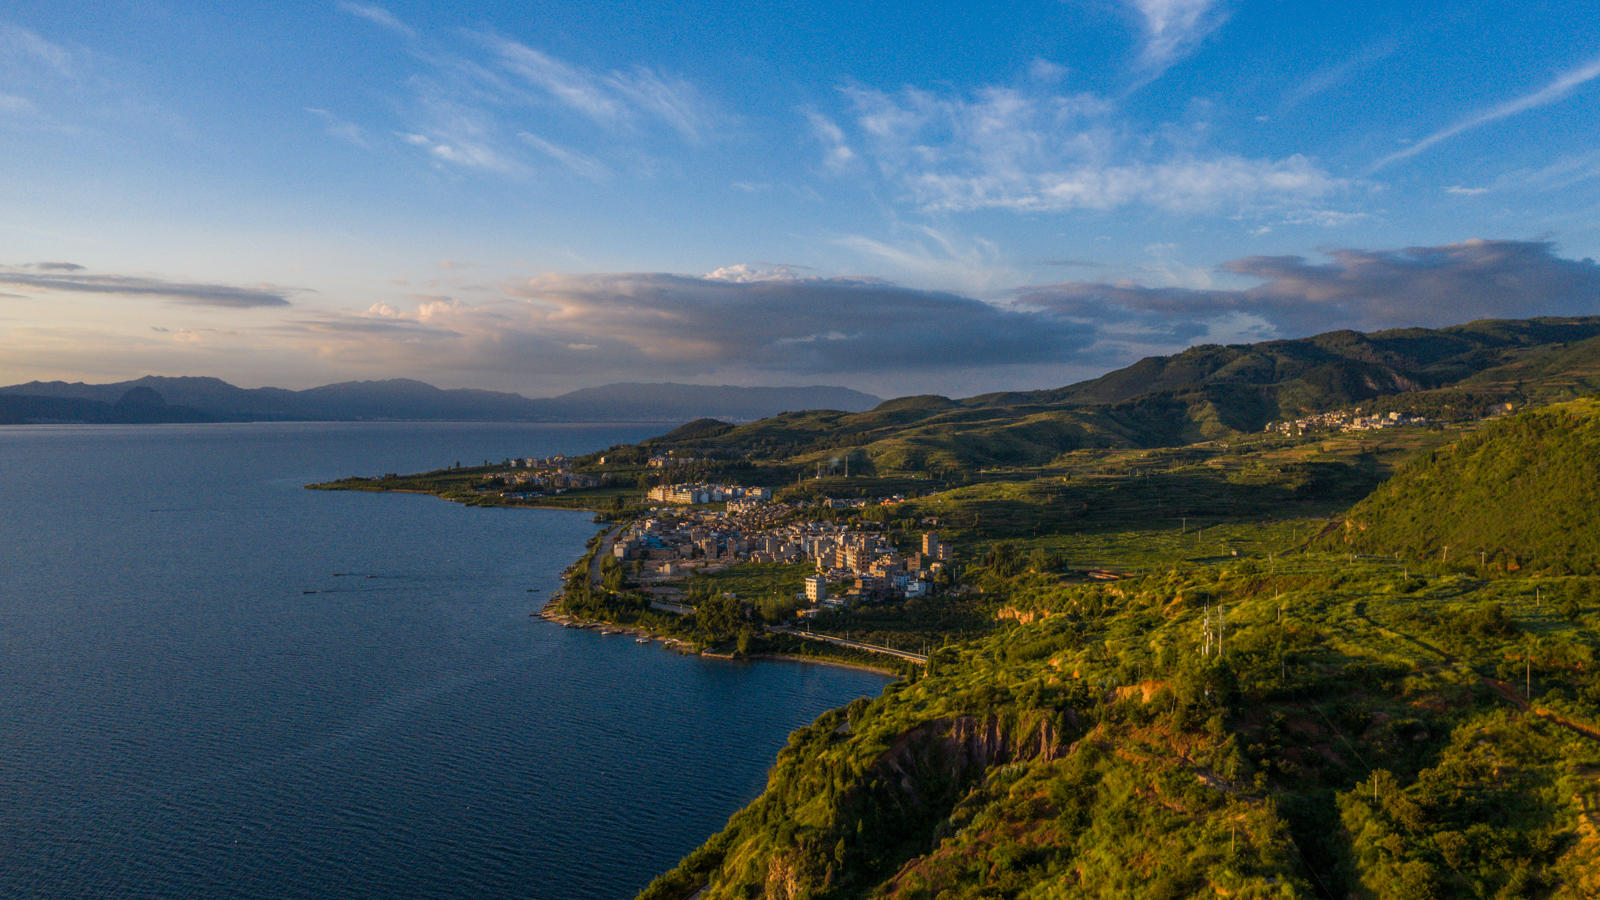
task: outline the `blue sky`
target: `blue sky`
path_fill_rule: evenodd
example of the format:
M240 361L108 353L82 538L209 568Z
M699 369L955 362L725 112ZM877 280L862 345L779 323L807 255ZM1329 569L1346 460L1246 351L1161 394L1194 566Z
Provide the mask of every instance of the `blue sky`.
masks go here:
M253 387L401 376L539 395L616 380L843 384L887 395L1056 386L1186 344L1300 336L1328 329L1444 325L1478 317L1600 313L1600 40L1600 17L1580 3L1313 3L1158 0L994 4L552 4L115 2L87 6L13 0L0 17L0 382L210 373Z

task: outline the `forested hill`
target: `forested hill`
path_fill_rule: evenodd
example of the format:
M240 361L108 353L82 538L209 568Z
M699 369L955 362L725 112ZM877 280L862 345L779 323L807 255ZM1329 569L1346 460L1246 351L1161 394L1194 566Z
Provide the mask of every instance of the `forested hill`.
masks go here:
M657 448L686 447L774 457L813 455L822 460L846 447L862 452L857 461L881 471L940 471L978 466L1043 464L1063 451L1088 447L1124 448L1172 446L1260 431L1269 422L1363 404L1372 409L1404 411L1437 420L1464 421L1482 417L1497 406L1569 398L1600 389L1600 317L1486 321L1439 329L1405 329L1366 334L1344 330L1302 339L1225 346L1201 345L1170 357L1153 357L1091 381L1053 390L989 394L958 400L935 396L900 397L865 412L795 412L715 432L700 428L690 434L666 435L651 443Z
M1600 574L1600 403L1592 399L1552 405L1487 425L1483 430L1411 463L1351 510L1329 543L1365 552L1456 560L1514 570L1521 568L1583 574Z

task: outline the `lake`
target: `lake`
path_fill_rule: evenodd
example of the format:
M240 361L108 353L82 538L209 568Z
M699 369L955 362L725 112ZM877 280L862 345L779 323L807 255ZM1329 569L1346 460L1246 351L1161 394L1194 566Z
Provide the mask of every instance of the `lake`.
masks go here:
M304 491L307 482L517 456L586 452L662 432L664 427L380 423L296 424L0 427L0 897L628 897L704 840L763 787L766 771L789 732L826 710L881 691L888 679L865 672L800 663L700 660L620 636L558 628L533 617L597 527L584 512L468 508L424 496Z

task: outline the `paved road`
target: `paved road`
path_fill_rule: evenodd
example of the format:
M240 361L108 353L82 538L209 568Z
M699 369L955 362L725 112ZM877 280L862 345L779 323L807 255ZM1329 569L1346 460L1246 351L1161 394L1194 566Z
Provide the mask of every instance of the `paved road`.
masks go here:
M591 587L595 590L601 589L602 583L602 564L604 559L612 555L612 549L622 529L623 525L617 525L610 529L602 539L598 548L590 563L590 575Z

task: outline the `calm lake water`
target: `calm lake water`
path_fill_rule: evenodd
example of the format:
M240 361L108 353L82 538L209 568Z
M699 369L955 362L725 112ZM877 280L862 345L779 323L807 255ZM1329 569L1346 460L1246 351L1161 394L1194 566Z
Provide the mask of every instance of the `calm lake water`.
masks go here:
M597 527L586 513L472 509L422 496L308 492L301 485L342 475L421 470L454 462L590 450L664 431L651 427L440 424L274 424L257 426L0 427L0 897L628 897L704 839L757 792L788 731L858 696L879 694L883 677L808 664L701 661L618 636L562 629L531 618Z

